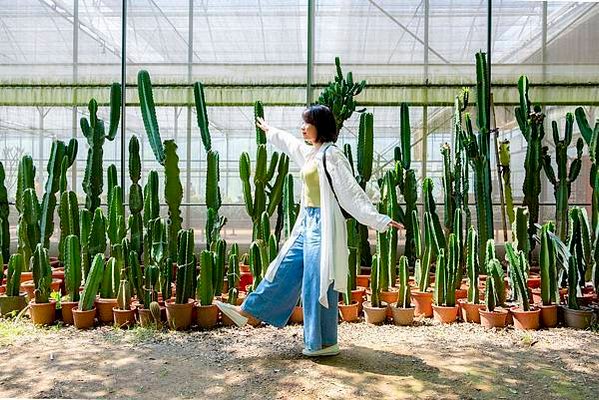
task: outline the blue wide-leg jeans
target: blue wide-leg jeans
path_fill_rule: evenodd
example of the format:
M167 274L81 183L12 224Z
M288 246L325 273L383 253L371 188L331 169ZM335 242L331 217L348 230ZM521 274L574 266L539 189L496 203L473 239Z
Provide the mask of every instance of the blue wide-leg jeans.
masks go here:
M304 219L301 223L301 231L293 244L281 262L272 281L262 280L255 291L249 294L242 305L242 310L262 321L276 327L281 327L285 326L301 294L304 316L304 346L312 352L333 345L337 343L338 307L338 294L331 283L327 292L329 307L325 308L319 303L320 283L321 227L320 220L320 207L307 207Z

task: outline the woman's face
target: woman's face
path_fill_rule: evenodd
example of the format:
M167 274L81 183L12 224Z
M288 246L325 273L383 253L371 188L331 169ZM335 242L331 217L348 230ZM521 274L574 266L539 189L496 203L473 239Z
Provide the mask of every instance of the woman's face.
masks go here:
M302 125L301 130L304 140L312 144L318 143L317 142L318 137L316 127L310 123L304 122Z

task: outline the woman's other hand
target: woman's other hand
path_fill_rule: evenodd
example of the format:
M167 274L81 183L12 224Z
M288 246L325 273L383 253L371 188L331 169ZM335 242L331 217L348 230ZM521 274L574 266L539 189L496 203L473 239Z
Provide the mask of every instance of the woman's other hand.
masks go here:
M256 124L256 126L262 130L267 134L270 128L269 124L263 119L265 118L257 117Z
M389 223L389 226L394 228L397 229L402 229L405 227L402 224L393 220L392 219Z

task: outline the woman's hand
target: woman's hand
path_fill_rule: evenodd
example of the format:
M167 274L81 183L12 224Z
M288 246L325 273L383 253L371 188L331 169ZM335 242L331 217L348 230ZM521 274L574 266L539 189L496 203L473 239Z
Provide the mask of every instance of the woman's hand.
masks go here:
M257 119L256 126L266 133L268 133L268 132L270 128L269 124L263 119L265 118L257 117Z
M402 224L393 220L392 219L389 223L389 226L396 229L402 229L405 227Z

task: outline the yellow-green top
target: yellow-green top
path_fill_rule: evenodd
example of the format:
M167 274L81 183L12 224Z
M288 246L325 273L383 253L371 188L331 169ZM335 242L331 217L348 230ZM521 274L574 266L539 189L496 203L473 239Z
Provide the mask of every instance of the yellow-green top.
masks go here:
M304 199L306 207L320 207L320 197L319 176L316 163L314 159L312 159L305 164L301 171L301 177L305 186L305 192Z

